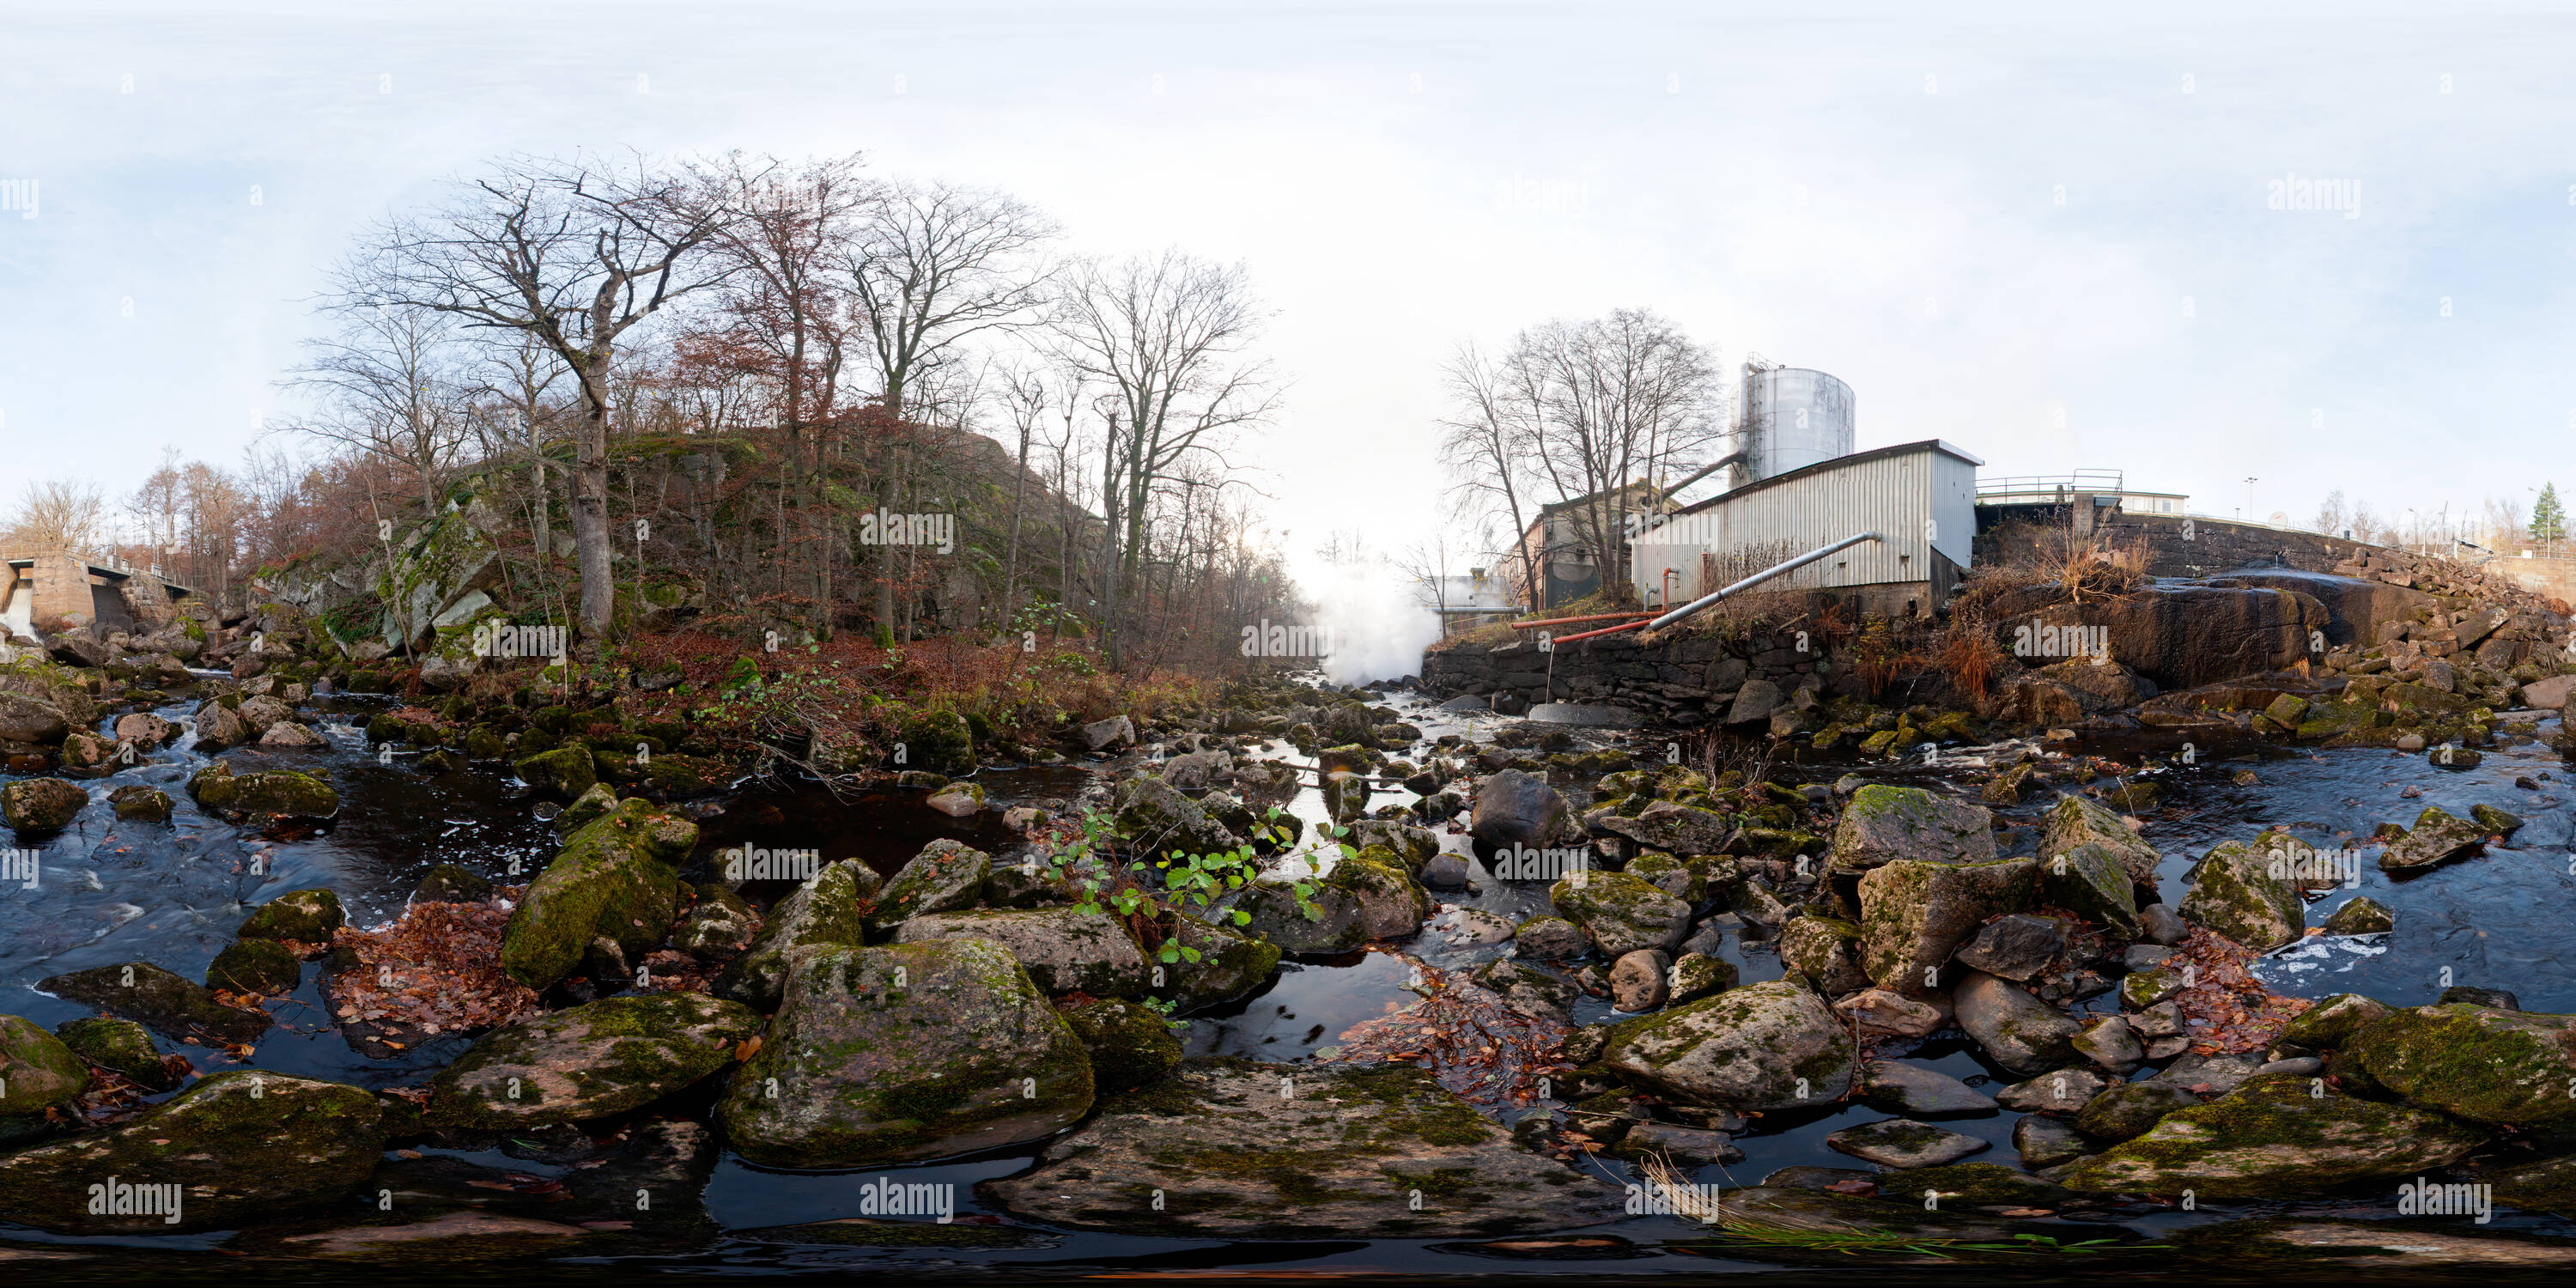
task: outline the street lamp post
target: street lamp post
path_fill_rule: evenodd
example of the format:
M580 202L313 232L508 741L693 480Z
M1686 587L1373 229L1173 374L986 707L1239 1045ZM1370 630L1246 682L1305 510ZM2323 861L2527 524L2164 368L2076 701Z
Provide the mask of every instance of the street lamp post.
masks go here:
M2260 480L2253 476L2247 476L2244 481L2247 486L2246 502L2240 513L2240 520L2249 521L2253 510L2252 497L2253 485Z

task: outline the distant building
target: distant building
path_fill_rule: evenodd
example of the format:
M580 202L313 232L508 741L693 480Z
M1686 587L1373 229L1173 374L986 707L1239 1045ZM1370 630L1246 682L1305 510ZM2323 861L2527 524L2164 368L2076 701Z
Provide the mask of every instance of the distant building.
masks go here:
M175 602L191 593L187 588L167 582L152 571L59 551L17 552L0 558L0 635L36 640L38 622L60 622L72 625L99 623L114 629L156 628L167 625L175 617Z
M1603 583L1603 560L1585 535L1578 514L1594 503L1592 494L1542 506L1538 517L1530 524L1517 549L1505 553L1500 572L1512 599L1534 611L1562 605L1599 591ZM1664 491L1641 479L1623 488L1602 508L1610 527L1611 563L1625 565L1624 535L1644 523L1671 511L1672 505ZM1528 585L1528 567L1537 566L1543 584L1535 596ZM1622 566L1611 569L1611 577L1624 577L1627 570Z
M2123 472L2115 470L2077 470L2057 475L1986 477L1978 479L1976 505L1992 514L2009 517L2038 517L2063 511L2079 535L2090 533L2094 518L2109 510L2135 515L2185 516L2188 512L2188 494L2150 491L2126 487Z

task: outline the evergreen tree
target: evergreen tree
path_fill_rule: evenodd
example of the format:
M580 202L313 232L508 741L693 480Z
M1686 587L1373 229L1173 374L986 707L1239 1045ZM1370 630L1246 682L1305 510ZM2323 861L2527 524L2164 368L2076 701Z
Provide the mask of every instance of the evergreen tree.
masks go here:
M2531 512L2530 533L2533 542L2550 543L2565 539L2566 513L2552 483L2546 483L2540 492Z

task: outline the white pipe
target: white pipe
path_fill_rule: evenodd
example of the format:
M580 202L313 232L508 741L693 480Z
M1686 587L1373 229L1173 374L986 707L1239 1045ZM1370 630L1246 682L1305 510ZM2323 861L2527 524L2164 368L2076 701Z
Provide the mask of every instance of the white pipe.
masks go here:
M1877 532L1863 532L1796 557L1739 581L1652 620L1645 629L1658 630L1689 617L1730 596L1759 583L1797 569L1863 542L1883 540Z

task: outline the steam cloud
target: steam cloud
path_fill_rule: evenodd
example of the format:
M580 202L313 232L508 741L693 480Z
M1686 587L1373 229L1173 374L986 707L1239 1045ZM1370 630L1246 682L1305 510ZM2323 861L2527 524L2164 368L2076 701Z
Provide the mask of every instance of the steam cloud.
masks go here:
M1315 605L1316 622L1330 631L1331 650L1319 666L1331 682L1346 686L1419 674L1423 650L1440 637L1439 615L1419 602L1417 586L1389 566L1373 561L1348 564L1314 563L1296 571L1297 581Z

